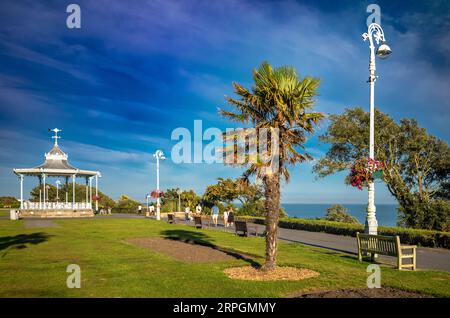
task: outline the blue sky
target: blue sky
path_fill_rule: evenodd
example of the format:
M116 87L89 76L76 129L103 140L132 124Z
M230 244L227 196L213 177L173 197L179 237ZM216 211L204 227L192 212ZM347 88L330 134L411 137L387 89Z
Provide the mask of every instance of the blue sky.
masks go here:
M155 188L155 164L151 154L157 149L163 149L168 156L175 142L170 139L172 129L183 127L193 130L194 119L203 119L203 127L236 127L217 115L217 108L225 106L224 96L232 94L231 82L236 81L250 87L252 70L265 60L275 65L293 65L300 74L320 77L322 81L316 109L328 114L340 113L347 107L360 106L368 108L368 46L360 37L366 30L366 6L373 1L249 1L241 0L213 1L158 1L73 1L81 6L81 29L68 29L65 24L68 1L41 1L5 0L0 6L0 195L18 195L19 187L11 168L36 166L42 162L44 153L51 148L52 143L47 128L63 128L61 148L69 154L70 163L80 168L102 171L101 189L116 198L123 193L142 200L147 192ZM446 1L381 1L381 23L394 54L388 60L377 61L376 106L396 118L414 117L433 134L445 140L449 138L450 62L450 4ZM312 162L291 168L292 181L283 187L282 200L286 203L366 203L366 193L347 186L343 183L344 173L318 180L311 172ZM192 188L200 193L218 177L237 177L240 169L214 164L173 164L169 158L161 167L161 183L163 188L171 187ZM327 146L319 144L313 135L306 145L316 159L325 153ZM376 203L395 202L382 184L378 184ZM27 193L38 181L27 177L25 185ZM323 133L327 127L325 121L318 132Z

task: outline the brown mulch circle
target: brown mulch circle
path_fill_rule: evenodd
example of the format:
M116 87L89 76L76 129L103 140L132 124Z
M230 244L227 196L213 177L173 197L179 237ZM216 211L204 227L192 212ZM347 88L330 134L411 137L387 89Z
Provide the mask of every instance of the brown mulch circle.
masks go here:
M299 298L431 298L431 296L418 293L410 292L392 288L385 287L387 288L375 288L371 289L367 288L353 289L343 289L330 291L318 292L306 294L298 295L294 297Z
M319 273L311 270L293 267L278 267L274 270L267 272L262 271L254 267L250 266L246 266L242 267L237 267L225 269L224 272L232 279L244 280L261 281L270 281L285 280L296 281L319 276Z
M238 258L225 252L216 249L212 247L202 245L187 243L181 241L159 237L153 237L151 238L136 238L125 240L129 243L141 247L146 248L173 258L180 261L191 263L200 263L217 262L235 260Z

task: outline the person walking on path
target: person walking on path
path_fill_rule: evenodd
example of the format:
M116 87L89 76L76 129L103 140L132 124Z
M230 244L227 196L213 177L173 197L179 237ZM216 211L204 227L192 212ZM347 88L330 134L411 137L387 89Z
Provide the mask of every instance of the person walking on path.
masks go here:
M228 214L229 210L228 209L224 211L223 216L224 223L224 227L228 227Z
M219 209L217 205L214 205L212 208L212 220L215 226L217 227L219 214Z
M227 222L228 226L234 226L234 213L232 208L231 207L228 213Z
M202 208L200 204L199 203L196 207L196 213L197 215L201 215L202 211Z
M154 205L150 205L149 210L149 216L155 215L154 214L155 209Z
M185 209L185 220L188 224L191 220L190 211L190 207L188 206L186 206Z
M138 214L140 215L142 211L142 207L140 204L138 207Z

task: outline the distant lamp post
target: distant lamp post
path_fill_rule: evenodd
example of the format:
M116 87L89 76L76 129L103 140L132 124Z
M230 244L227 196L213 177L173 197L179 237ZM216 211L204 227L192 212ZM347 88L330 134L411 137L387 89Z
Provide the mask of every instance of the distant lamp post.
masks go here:
M46 201L49 202L49 195L50 185L46 185L45 189L46 187Z
M181 212L181 197L182 191L181 189L177 189L178 199L178 211Z
M157 150L153 156L156 158L156 166L157 184L157 188L156 190L158 195L157 198L156 217L157 220L160 220L160 205L161 207L160 201L160 197L159 192L160 194L159 175L159 164L160 160L164 160L166 159L163 152L161 150Z
M59 186L61 185L61 181L59 180L58 180L55 182L56 186L56 201L58 204L59 196Z
M369 152L369 157L375 160L374 149L375 112L374 105L374 87L377 76L375 74L376 67L375 66L375 55L383 59L388 57L392 52L389 46L385 42L385 38L383 30L380 25L376 23L371 23L368 28L368 31L362 35L364 41L369 40L370 56L369 71L370 97L370 129ZM375 195L374 181L368 183L368 197L367 214L365 224L365 233L372 234L377 234L378 223L376 218ZM375 50L374 39L378 47L376 51Z

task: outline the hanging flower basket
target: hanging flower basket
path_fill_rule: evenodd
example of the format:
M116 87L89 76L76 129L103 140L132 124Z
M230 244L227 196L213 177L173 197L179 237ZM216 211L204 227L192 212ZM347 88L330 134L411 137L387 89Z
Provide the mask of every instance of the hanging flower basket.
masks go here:
M159 190L155 190L151 192L150 195L153 198L159 198L164 197L164 192L160 190L158 191Z
M369 158L363 158L358 160L352 165L348 180L351 186L355 187L362 190L362 188L367 186L369 182L372 182L377 179L382 179L383 173L385 166L383 162L379 161Z
M92 198L93 201L96 201L100 200L100 196L97 196L95 194Z

